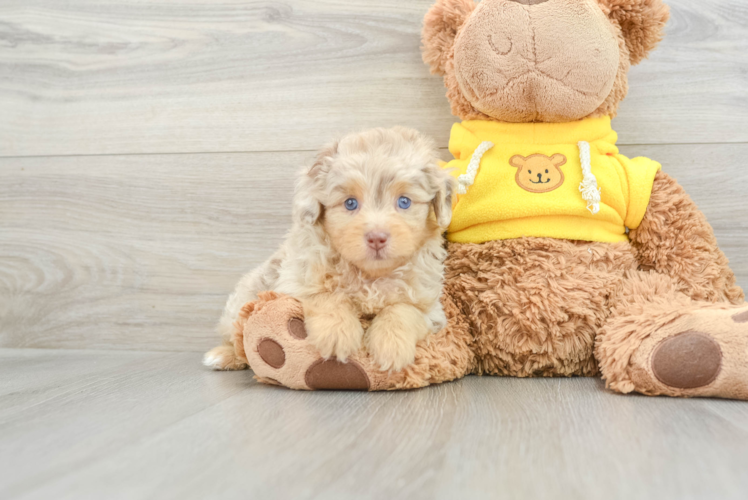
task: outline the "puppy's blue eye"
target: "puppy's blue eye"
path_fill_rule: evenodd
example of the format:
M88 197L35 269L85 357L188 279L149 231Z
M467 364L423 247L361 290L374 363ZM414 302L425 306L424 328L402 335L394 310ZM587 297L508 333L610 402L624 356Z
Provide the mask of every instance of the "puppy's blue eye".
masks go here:
M345 201L345 208L350 211L356 210L358 207L358 201L354 198L350 198Z
M408 198L404 196L403 196L399 198L398 203L399 208L404 209L406 209L410 208L412 201Z

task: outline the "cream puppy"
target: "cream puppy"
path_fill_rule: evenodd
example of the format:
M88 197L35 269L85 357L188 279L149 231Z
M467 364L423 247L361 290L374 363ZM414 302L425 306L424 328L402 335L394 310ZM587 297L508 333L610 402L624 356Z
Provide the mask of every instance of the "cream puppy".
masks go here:
M377 129L349 135L322 151L314 164L300 173L296 187L293 210L293 226L281 248L265 263L242 278L227 303L218 327L225 343L205 354L204 365L225 370L248 368L246 359L235 353L231 340L240 308L262 291L275 291L297 298L303 305L308 338L324 358L335 357L342 362L364 345L383 370L399 371L413 362L418 341L439 330L447 323L440 302L445 251L442 233L450 223L453 178L439 167L437 153L432 141L412 129ZM359 320L364 317L372 319L366 333Z

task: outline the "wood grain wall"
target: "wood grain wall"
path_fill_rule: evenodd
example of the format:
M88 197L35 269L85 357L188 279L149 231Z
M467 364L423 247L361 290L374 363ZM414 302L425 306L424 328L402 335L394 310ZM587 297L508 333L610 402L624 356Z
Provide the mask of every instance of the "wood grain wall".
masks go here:
M163 0L148 2L129 0L6 0L0 3L0 347L27 347L202 350L214 344L213 327L225 298L240 275L267 257L280 242L288 226L293 171L311 159L314 150L341 132L373 126L408 125L432 134L444 147L453 121L440 79L429 75L419 56L420 23L432 0L279 0ZM670 0L673 16L660 49L631 73L631 91L614 123L624 154L652 156L681 181L707 215L743 286L748 288L748 169L748 4L743 0Z

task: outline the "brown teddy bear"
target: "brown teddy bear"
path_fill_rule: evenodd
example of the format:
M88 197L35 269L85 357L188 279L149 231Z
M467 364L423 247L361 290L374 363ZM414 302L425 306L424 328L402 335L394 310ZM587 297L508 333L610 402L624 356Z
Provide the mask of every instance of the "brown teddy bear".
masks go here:
M669 9L658 0L482 0L438 0L425 17L422 54L434 73L443 75L453 113L464 121L451 129L450 150L456 159L449 163L459 183L449 241L443 302L449 326L419 345L415 364L396 374L379 372L364 352L345 363L322 359L305 340L301 306L293 299L269 293L245 307L234 341L261 381L302 389L344 388L369 390L415 388L460 378L468 374L515 376L602 376L611 390L655 395L702 396L748 399L748 307L708 222L683 189L652 160L620 156L610 121L626 93L629 65L639 63L659 42Z

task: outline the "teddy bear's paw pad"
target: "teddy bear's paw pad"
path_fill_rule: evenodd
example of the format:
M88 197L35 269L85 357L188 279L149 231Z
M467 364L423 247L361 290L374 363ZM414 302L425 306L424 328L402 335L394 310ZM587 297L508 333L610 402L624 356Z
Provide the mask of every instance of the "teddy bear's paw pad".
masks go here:
M284 349L279 343L271 339L265 338L257 344L257 351L260 357L265 363L274 368L279 369L285 364L286 358Z
M700 304L671 321L664 324L646 340L632 358L632 380L636 390L645 394L696 397L713 397L748 400L748 306L735 307L727 304Z
M312 364L307 370L305 376L305 382L308 387L315 390L353 390L368 391L371 387L371 382L365 370L356 362L352 360L343 363L335 359L324 360L320 359Z
M305 326L304 320L297 317L289 319L287 328L291 336L297 339L301 340L306 339L308 335Z
M250 307L242 328L242 342L246 356L258 381L268 384L285 386L294 389L309 389L304 379L307 368L320 358L319 353L306 341L306 331L303 319L303 308L299 302L287 296L276 295L262 298Z
M736 314L732 316L732 320L737 323L748 323L748 310L744 311Z
M687 331L665 339L657 346L652 356L651 367L654 374L659 381L667 386L679 389L693 389L710 385L718 376L722 367L722 352L718 342L708 334L694 331Z
M377 387L377 382L385 376L372 369L370 360L365 355L357 354L343 363L334 358L327 360L322 359L317 349L309 342L304 320L303 308L298 301L287 296L273 295L248 305L246 319L242 327L242 345L257 380L265 384L278 385L300 390L358 390L367 391Z

